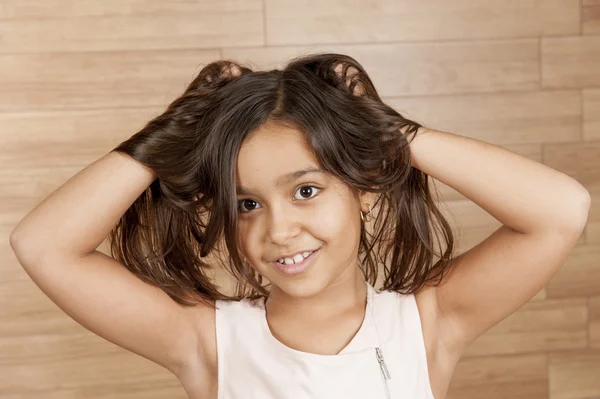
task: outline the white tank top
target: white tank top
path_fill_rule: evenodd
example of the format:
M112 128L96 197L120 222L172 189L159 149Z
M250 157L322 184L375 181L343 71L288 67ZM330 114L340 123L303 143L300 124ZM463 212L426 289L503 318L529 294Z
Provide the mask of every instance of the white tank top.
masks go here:
M377 291L367 282L367 300L365 317L359 330L346 347L337 355L321 355L299 351L286 346L273 336L267 323L264 298L238 301L216 301L216 332L218 363L218 399L319 399L323 398L366 399L434 399L430 386L426 354L419 313L414 295L403 295L390 291Z

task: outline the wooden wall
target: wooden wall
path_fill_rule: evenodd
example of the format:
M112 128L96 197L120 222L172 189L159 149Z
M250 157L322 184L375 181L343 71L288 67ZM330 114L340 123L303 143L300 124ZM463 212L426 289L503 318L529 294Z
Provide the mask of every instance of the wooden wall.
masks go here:
M201 67L219 58L233 58L258 70L280 66L291 57L315 51L332 51L350 54L366 68L384 100L400 112L428 126L492 142L575 177L591 192L593 200L589 223L576 248L551 282L531 301L474 343L458 366L447 398L600 399L600 204L600 108L600 0L401 0L345 1L271 0L173 1L143 0L130 1L2 0L0 8L0 398L185 398L185 394L175 377L162 368L92 334L64 314L34 284L17 262L7 241L11 229L31 209L67 179L126 139L182 92ZM462 251L474 246L500 226L498 221L453 190L440 184L447 206L454 216Z

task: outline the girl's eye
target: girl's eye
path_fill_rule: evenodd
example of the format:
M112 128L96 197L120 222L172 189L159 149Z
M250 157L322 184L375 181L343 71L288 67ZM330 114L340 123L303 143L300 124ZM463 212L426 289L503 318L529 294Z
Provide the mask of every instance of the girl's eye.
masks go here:
M298 198L301 199L309 199L312 197L311 194L313 191L314 193L314 189L320 190L320 189L314 186L306 185L308 186L303 186L299 188L296 192L296 193L300 192L302 196L306 195L308 197Z
M257 205L258 203L253 200L249 199L246 199L238 201L238 209L240 213L246 213L252 210L253 207ZM243 205L249 205L249 206L251 209L245 210L243 209Z
M314 186L306 185L301 187L295 192L300 194L303 197L299 198L293 197L296 199L304 200L313 198L315 189L318 191L322 190L319 188ZM238 201L238 209L240 213L246 213L252 210L257 209L258 204L256 201L249 199L245 199ZM246 209L243 209L245 205Z

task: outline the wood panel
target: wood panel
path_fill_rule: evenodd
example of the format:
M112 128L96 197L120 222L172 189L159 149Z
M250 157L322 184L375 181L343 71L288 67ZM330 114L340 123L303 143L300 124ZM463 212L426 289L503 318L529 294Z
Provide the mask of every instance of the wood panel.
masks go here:
M456 0L444 2L433 0L376 1L367 3L339 0L322 2L307 0L296 1L288 0L266 0L267 45L283 45L344 42L365 43L396 41L435 41L463 39L470 40L482 38L509 38L532 37L542 35L566 35L579 33L579 0L546 1L540 2L513 0L492 3L484 0Z
M403 96L514 91L528 91L540 88L539 60L539 39L516 39L510 40L406 43L387 43L352 45L311 45L308 50L304 47L227 48L222 51L224 58L231 58L254 65L260 69L272 67L281 67L290 56L316 51L325 51L351 54L368 72L381 96Z
M594 35L587 36L577 36L546 38L542 38L542 45L541 49L542 57L542 82L544 88L583 88L600 85L600 69L597 67L600 62L600 36Z
M0 7L0 36L2 40L1 53L43 53L165 49L207 49L239 45L259 46L264 44L263 4L262 0L179 1L166 3L160 0L128 1L111 0L79 2L64 0L44 1L5 1ZM82 69L74 66L73 70Z
M585 34L591 34L591 35L600 33L600 1L596 0L582 0L582 32Z

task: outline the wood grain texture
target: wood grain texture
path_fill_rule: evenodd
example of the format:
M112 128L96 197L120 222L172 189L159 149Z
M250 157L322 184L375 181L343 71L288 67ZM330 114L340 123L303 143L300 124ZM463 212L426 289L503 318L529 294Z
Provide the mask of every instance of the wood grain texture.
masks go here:
M585 34L589 34L591 35L600 33L600 1L596 0L582 0L582 32Z
M377 0L361 2L300 0L204 0L172 2L153 0L118 1L6 0L0 3L0 241L0 399L67 398L186 398L180 383L167 371L88 332L59 309L38 289L15 259L7 239L12 228L32 208L64 181L129 137L179 95L202 66L220 58L235 59L255 69L279 68L292 57L319 51L347 53L363 64L384 101L402 114L425 125L493 143L572 176L591 192L592 202L588 223L573 252L551 281L525 305L472 343L456 367L447 399L600 399L600 0L509 0L498 2L479 0ZM456 233L460 253L484 240L500 226L499 222L453 189L435 181L442 210ZM99 249L108 254L105 242Z
M434 0L375 1L365 3L340 0L322 2L311 0L292 1L266 0L267 45L283 45L350 42L355 43L366 43L396 41L427 41L488 38L514 38L544 35L566 35L579 33L579 0L545 1L540 2L513 0L492 3L484 0L456 0L442 3Z
M542 45L541 49L542 59L542 83L544 88L583 88L596 86L600 86L600 69L598 65L600 62L600 36L596 35L590 35L588 36L577 36L546 38L542 38Z

